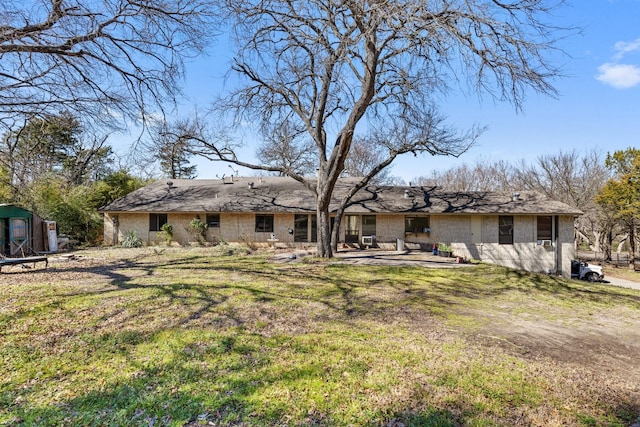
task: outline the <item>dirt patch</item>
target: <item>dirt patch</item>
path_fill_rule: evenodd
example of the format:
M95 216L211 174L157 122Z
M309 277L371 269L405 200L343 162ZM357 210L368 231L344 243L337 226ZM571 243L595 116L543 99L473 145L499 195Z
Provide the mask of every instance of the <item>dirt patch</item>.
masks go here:
M492 322L476 333L475 337L487 344L497 345L510 352L526 358L538 359L544 358L570 365L587 367L596 372L640 384L640 370L637 358L640 353L640 319L618 318L602 315L595 315L591 321L581 320L569 325L543 319L525 319L509 316L510 322Z
M459 260L454 257L443 257L434 255L430 252L420 251L392 251L375 249L361 250L348 249L350 250L340 250L334 254L336 258L331 262L337 262L354 265L395 266L405 266L435 268L446 268L473 267L474 265L463 260ZM309 259L316 256L316 252L311 250L279 250L270 258L276 262L299 262L304 259Z

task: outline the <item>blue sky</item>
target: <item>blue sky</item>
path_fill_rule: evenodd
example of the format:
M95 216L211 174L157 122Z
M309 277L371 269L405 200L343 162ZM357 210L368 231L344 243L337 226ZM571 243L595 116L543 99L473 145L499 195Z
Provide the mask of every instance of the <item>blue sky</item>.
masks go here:
M600 149L607 152L640 145L640 0L573 0L572 4L555 11L559 25L579 26L583 31L562 41L559 45L569 56L562 59L561 67L566 76L554 82L559 94L557 99L532 93L525 99L522 112L516 112L512 105L497 103L488 97L481 99L452 94L443 106L443 112L450 117L452 123L462 128L477 124L488 126L487 130L473 148L459 158L427 157L407 157L396 160L390 173L408 182L420 176L430 175L432 170L443 170L463 163L472 164L478 161L495 160L515 161L522 159L534 161L538 155L556 153L560 151ZM183 104L187 109L190 102L204 108L224 86L223 70L229 59L215 53L224 50L213 50L211 55L188 64L185 93L190 99ZM199 178L209 178L232 172L227 165L197 160ZM240 175L254 175L253 171L241 170ZM244 151L245 155L252 155L254 148L250 147Z

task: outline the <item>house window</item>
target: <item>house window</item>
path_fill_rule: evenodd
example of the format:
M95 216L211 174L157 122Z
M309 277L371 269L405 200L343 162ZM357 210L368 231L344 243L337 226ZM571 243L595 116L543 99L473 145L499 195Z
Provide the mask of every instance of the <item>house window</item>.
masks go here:
M374 215L363 215L362 218L362 235L370 236L375 235L376 235L376 216Z
M308 242L308 236L309 214L296 214L294 218L294 242Z
M419 233L428 232L430 229L430 220L429 216L405 216L405 232L410 233Z
M206 214L206 219L207 227L210 228L219 228L220 226L220 214Z
M167 223L167 214L150 214L149 217L149 231L161 231L161 227L165 224Z
M256 214L256 221L255 232L274 232L274 217L272 214L264 215L260 214Z
M552 216L537 216L537 240L552 240Z
M345 215L345 243L357 243L359 238L359 217L356 215Z
M499 244L513 244L513 216L499 216Z

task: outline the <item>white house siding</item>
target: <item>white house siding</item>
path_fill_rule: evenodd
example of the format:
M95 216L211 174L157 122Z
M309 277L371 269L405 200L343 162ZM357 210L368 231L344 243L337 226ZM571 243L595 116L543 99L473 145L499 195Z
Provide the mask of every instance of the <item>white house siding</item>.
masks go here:
M430 218L431 238L434 243L445 243L449 244L460 243L470 243L471 235L471 218L467 215L453 215L449 216L439 215L432 215Z
M189 223L197 217L198 215L203 222L205 219L204 215L200 215L193 213L168 213L167 218L167 223L173 227L173 240L182 244L192 241L198 240L193 236L189 230ZM165 240L157 236L158 233L149 231L149 244L157 243L161 243Z
M566 277L570 276L570 261L574 256L574 241L573 234L574 226L573 217L561 216L558 222L558 239L554 241L552 246L546 247L537 243L537 216L514 216L514 241L512 245L498 243L498 215L491 216L482 216L482 235L480 243L472 243L470 229L468 235L464 236L457 241L453 238L439 236L439 241L451 243L453 252L457 255L513 268L536 272L549 273L559 273ZM456 217L461 221L458 229L462 229L465 223L460 217Z
M558 221L559 225L558 234L558 261L560 272L565 277L570 277L571 271L571 260L575 258L576 254L575 253L576 248L575 245L575 221L573 216L560 216Z
M103 243L110 246L116 244L116 241L114 241L114 229L113 220L112 216L108 213L103 213Z

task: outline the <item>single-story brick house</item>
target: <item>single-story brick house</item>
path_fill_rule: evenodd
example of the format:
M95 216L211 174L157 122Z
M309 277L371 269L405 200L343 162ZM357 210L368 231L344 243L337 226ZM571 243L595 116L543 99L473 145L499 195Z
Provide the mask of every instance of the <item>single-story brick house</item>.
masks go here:
M341 225L340 244L395 248L399 245L430 250L433 244L444 243L450 245L455 255L526 270L570 275L570 263L575 251L574 219L582 212L566 204L552 200L539 193L445 192L433 187L405 186L370 186L359 191L346 211ZM316 219L314 198L301 183L286 177L229 177L215 180L160 180L127 195L100 209L104 214L104 240L107 245L117 245L126 233L133 231L149 245L160 240L157 234L166 222L173 226L175 242L186 243L194 239L188 231L188 225L196 216L208 224L207 238L212 241L243 242L297 246L312 245L316 240ZM333 211L346 191L354 185L351 179L338 181L334 195Z

